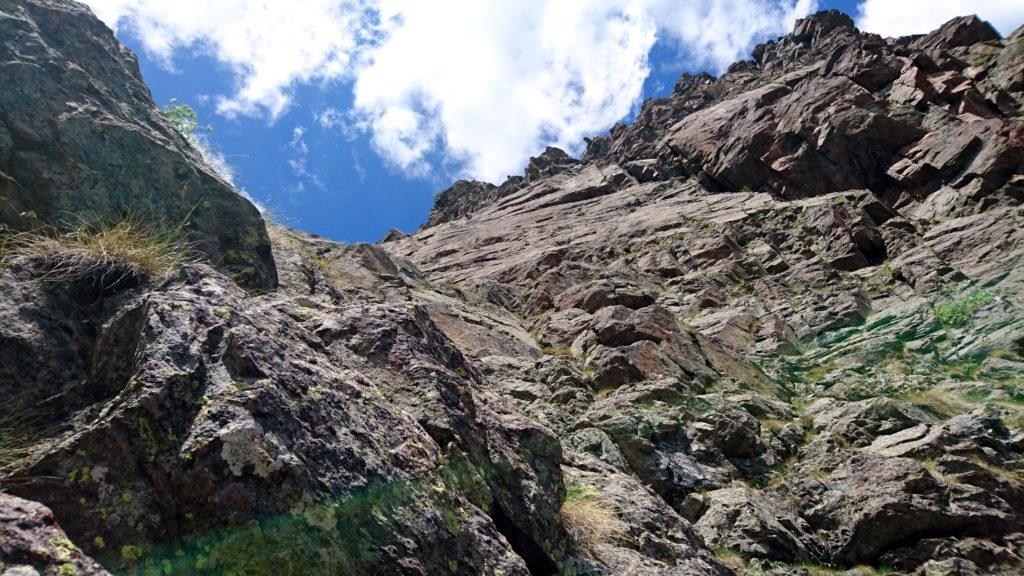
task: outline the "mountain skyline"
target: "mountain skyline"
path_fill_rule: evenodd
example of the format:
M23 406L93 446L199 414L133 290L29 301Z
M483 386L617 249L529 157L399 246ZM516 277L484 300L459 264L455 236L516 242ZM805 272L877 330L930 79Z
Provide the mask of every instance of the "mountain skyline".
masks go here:
M686 12L672 14L672 3L646 2L627 4L628 17L614 26L616 2L598 2L586 12L543 2L553 14L545 17L537 6L512 9L498 21L481 11L443 19L458 6L404 15L409 33L390 31L389 40L355 40L329 32L320 24L333 18L349 27L352 39L382 26L383 12L401 13L402 5L381 4L369 17L352 17L375 7L365 3L320 2L292 21L269 5L246 4L247 17L234 19L232 1L217 4L221 9L205 12L193 2L157 3L141 0L89 0L90 5L138 55L142 73L159 105L174 99L192 105L213 131L200 136L232 183L283 223L339 241L378 241L393 227L409 233L425 221L435 194L459 177L500 183L508 175L521 174L527 159L552 144L578 156L586 138L602 134L616 122L631 123L643 99L668 96L681 73L707 71L717 75L733 60L747 58L754 44L788 33L795 18L818 9L839 9L884 30L906 29L907 11L915 17L915 9L853 0L747 0L729 3L693 3L702 26L657 22L651 39L642 17L686 17ZM912 19L919 32L928 31L951 16L972 10L989 15L1003 35L1011 30L1009 22L1024 20L1024 8L947 1ZM550 47L524 45L522 35L494 33L573 17L586 31ZM477 31L463 42L427 49L432 28ZM601 49L609 35L617 35L628 56ZM515 72L486 75L490 62L510 62ZM558 29L537 31L532 38L538 45L561 34ZM462 58L474 41L493 57ZM432 65L406 62L417 51ZM282 46L295 48L287 57L277 58ZM304 38L293 43L279 37L288 34ZM354 62L373 57L376 64ZM440 77L433 86L427 73ZM416 67L433 67L419 75Z

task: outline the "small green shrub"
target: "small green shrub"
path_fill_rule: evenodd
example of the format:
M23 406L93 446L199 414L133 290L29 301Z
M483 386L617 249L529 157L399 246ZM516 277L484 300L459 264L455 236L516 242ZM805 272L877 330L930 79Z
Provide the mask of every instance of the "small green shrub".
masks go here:
M957 328L965 326L976 311L993 299L992 295L985 290L976 290L966 296L938 303L933 308L935 316L944 327Z
M171 99L168 105L163 107L162 111L166 118L170 121L177 131L190 140L194 138L194 133L200 130L213 131L210 125L203 126L199 123L196 111L189 104L178 104L176 99Z

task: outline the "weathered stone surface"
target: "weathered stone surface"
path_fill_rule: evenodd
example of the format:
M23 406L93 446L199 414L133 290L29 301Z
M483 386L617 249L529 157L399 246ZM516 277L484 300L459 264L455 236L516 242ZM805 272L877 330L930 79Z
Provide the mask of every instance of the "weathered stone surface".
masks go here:
M1020 33L1003 40L977 18L956 19L929 36L887 40L857 31L848 17L831 11L799 21L793 34L755 48L753 60L736 64L720 77L684 75L669 98L646 101L635 123L592 140L583 158L539 176L536 167L505 197L474 209L471 216L388 244L389 250L417 264L430 281L482 287L498 281L513 295L504 306L536 334L543 356L487 374L484 379L498 389L514 378L516 404L562 436L566 452L638 478L679 513L695 522L707 541L753 559L744 569L757 573L763 559L842 566L899 564L905 571L992 570L1019 562L1005 542L1018 522L1020 409L1018 405L1020 369L1022 258L1020 83L1013 75L1018 68ZM914 545L954 538L979 541L927 561ZM972 411L985 400L1000 403L988 416ZM531 373L557 364L561 379ZM950 324L948 311L963 306L967 316ZM982 560L982 549L1002 550L998 560ZM800 568L777 568L773 573L802 573ZM980 304L961 304L974 294Z
M991 25L975 16L965 16L953 19L934 31L914 42L915 45L925 50L948 49L960 47L967 47L981 42L1000 41L1000 36Z
M0 4L0 87L0 123L6 136L0 140L0 225L20 230L81 219L85 222L114 219L127 212L140 220L172 228L184 223L187 235L214 265L231 273L242 283L255 288L272 288L277 281L269 240L259 211L214 172L191 143L178 133L155 106L150 93L141 78L135 56L115 40L112 32L83 5L70 1L7 0Z
M705 495L706 507L695 527L708 544L715 547L727 547L748 555L784 561L803 561L812 557L804 540L809 527L798 515L786 515L777 509L777 504L765 500L754 491L746 488L728 488L710 492Z
M814 413L813 426L817 429L826 431L829 435L841 438L855 446L863 446L871 443L878 437L896 433L932 420L936 418L916 406L882 397L849 403L842 402L828 407L822 411Z
M546 522L551 535L559 491L557 442L531 424L476 412L460 371L473 375L424 314L360 310L361 334L378 333L371 347L363 339L349 347L338 345L346 331L335 323L329 331L301 325L319 317L291 318L275 308L283 304L272 298L258 305L225 278L204 267L188 267L169 285L86 312L99 327L93 359L68 375L77 388L64 390L50 381L19 379L25 390L40 389L58 409L38 414L39 423L55 433L28 459L6 474L13 492L37 497L58 510L71 537L113 567L130 568L166 559L192 574L243 569L251 573L268 573L302 565L312 572L390 570L402 564L427 574L447 569L449 558L462 558L468 569L525 574L525 566L490 519L458 489L463 478L479 474L485 488L478 505L505 510L505 523L527 523L531 534ZM356 361L357 354L386 362L396 354L423 367L409 372L409 382L376 379ZM384 398L423 379L438 400L406 411ZM22 360L30 366L45 366L64 346L42 331L29 333L35 352ZM106 346L135 352L134 372L120 372ZM546 461L549 472L523 474L517 450L527 450L534 466ZM6 301L5 314L26 306L25 301ZM526 482L537 482L529 497L519 490ZM468 426L481 429L458 445ZM110 555L127 547L139 555Z
M108 576L110 574L72 543L57 524L51 511L40 504L5 494L0 494L0 570L5 576L56 575Z
M627 531L618 538L597 547L592 556L574 563L570 569L586 574L610 575L629 573L645 576L665 575L678 576L701 575L722 576L733 574L731 570L719 563L703 544L693 527L655 494L631 475L622 473L586 455L576 455L565 471L569 482L595 488L614 510L617 518L624 523Z

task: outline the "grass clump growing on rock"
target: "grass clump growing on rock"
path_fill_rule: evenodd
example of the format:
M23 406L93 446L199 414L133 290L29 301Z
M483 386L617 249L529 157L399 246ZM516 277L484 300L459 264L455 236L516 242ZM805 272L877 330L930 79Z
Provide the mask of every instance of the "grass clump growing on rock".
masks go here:
M23 432L12 422L10 418L0 417L0 487L3 487L3 478L13 465L25 457L29 454L29 444Z
M66 227L66 232L57 230L18 234L6 247L5 260L26 266L44 280L73 286L81 292L101 296L117 290L140 285L149 280L162 277L178 269L191 259L191 247L180 239L182 226L167 230L159 230L130 217L111 223L89 224L82 222Z
M742 555L734 551L724 547L714 548L713 553L720 562L733 570L741 570L745 565L745 561Z
M10 476L18 464L30 456L39 439L53 432L52 428L48 428L37 425L32 416L22 413L16 413L11 409L2 406L0 410L0 492L8 488Z
M624 535L627 526L618 517L613 505L593 486L569 481L567 485L566 497L560 512L561 520L571 541L580 552L591 554L602 546L610 543Z
M944 418L949 418L969 411L971 407L960 400L951 394L947 392L931 389L924 390L912 393L906 396L905 401L918 407L934 415Z

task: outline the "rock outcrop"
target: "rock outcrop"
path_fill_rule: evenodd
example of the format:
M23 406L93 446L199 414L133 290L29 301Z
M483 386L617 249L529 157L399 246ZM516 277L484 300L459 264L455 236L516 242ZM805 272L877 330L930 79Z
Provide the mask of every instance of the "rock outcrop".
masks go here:
M135 56L116 41L112 32L83 5L69 0L5 0L0 3L0 125L0 226L27 231L45 225L112 220L126 215L170 229L184 224L188 238L216 265L252 288L274 288L276 277L268 236L257 208L226 184L154 105L149 89L142 81Z
M278 287L254 295L205 262L83 304L60 283L40 281L30 262L14 259L0 271L0 488L0 571L31 573L204 574L638 575L1011 574L1024 570L1024 163L1021 31L1004 40L978 18L956 18L928 36L887 39L857 31L849 18L835 11L813 15L721 76L685 75L667 98L646 102L636 122L593 140L580 160L550 148L502 185L462 182L441 193L426 225L414 234L391 233L378 245L345 245L275 226L268 232ZM16 24L51 9L85 27L92 20L73 5L27 1L0 3ZM189 158L186 144L175 139L153 157ZM50 195L20 195L20 210L48 207ZM112 47L107 67L129 62L108 34L99 29ZM141 169L151 156L139 153L117 175ZM71 34L60 50L88 53Z
M108 572L92 559L84 555L68 538L56 523L52 512L42 505L0 493L0 569L5 576L50 574L59 575L72 574L86 576L110 576Z

